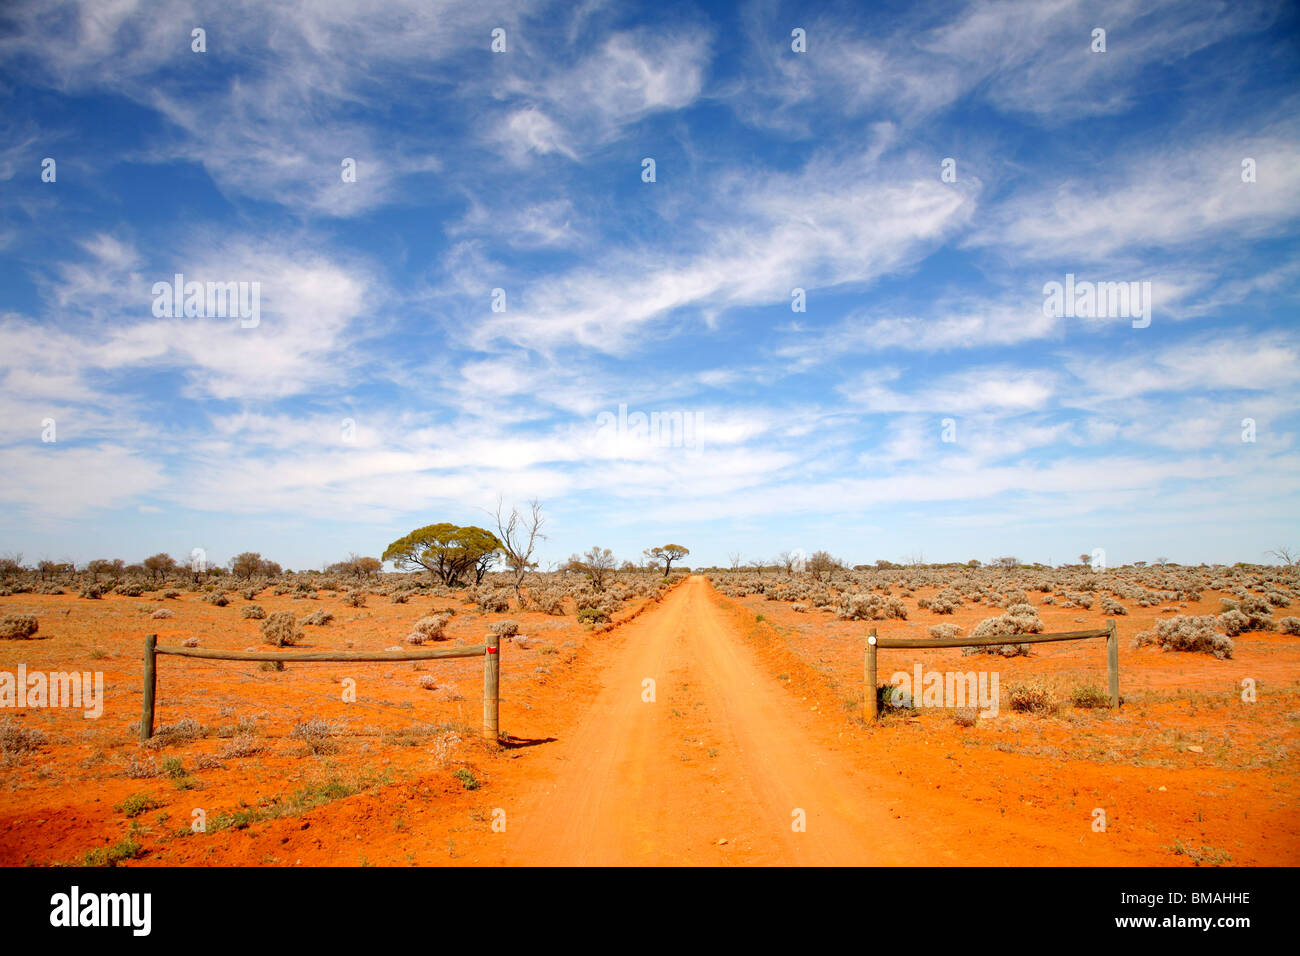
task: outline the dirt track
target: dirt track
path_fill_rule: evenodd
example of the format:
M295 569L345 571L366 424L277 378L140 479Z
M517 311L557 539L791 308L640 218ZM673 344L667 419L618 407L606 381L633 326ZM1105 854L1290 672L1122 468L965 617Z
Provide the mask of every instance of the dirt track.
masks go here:
M660 607L622 629L623 644L601 675L602 688L574 731L545 748L554 778L508 813L504 862L519 864L690 864L722 862L852 865L906 862L899 850L904 836L886 809L871 804L837 755L817 744L804 730L805 717L794 698L760 668L705 579L694 576L668 596ZM645 679L655 681L655 702L643 700ZM796 832L796 810L806 815L806 829Z

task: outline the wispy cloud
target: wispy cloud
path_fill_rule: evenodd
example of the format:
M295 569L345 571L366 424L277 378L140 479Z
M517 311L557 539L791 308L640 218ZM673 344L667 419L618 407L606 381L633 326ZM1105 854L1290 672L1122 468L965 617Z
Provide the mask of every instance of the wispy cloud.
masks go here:
M91 522L127 557L202 540L212 553L257 548L294 567L379 547L417 523L482 520L499 497L545 499L558 555L599 542L629 557L658 539L684 539L704 564L738 548L820 547L862 560L910 553L965 560L1029 534L1073 554L1104 529L1117 559L1170 538L1187 559L1256 559L1296 507L1300 137L1285 4L992 0L896 8L755 3L685 11L612 3L331 2L305 5L177 0L149 4L58 1L14 4L0 47L8 109L0 158L0 534L11 549L92 557L71 528ZM1042 287L1071 273L1083 281L1151 281L1153 322L1047 315ZM261 320L155 316L153 287L179 273L188 281L258 283ZM691 442L659 442L599 425L622 412L690 416ZM42 157L58 158L58 182L40 181ZM206 29L206 53L191 52L193 28ZM1093 29L1106 29L1106 53L1091 52ZM791 50L793 28L806 30L807 52ZM656 181L641 180L643 158L656 159ZM506 53L489 48L495 28L505 30Z

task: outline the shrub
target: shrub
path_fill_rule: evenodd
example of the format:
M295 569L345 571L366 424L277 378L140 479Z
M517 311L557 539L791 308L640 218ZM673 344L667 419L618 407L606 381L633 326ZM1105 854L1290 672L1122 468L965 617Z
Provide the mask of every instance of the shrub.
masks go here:
M957 637L963 629L959 626L951 623L943 623L941 624L931 625L928 629L929 636L937 639L949 639Z
M500 639L504 639L513 637L519 633L520 625L516 622L512 620L504 620L493 623L489 629L492 634Z
M951 588L945 588L928 601L927 606L932 612L941 615L954 613L956 609L962 605L962 598L959 592Z
M246 619L261 620L265 619L267 615L263 607L257 604L253 604L244 607L241 612L242 617Z
M483 588L474 595L474 599L483 612L499 613L507 611L509 607L507 591L497 589Z
M791 610L796 613L807 613L811 610L809 604L799 603L792 604Z
M1103 612L1105 615L1118 616L1126 615L1127 611L1125 607L1110 597L1102 597L1102 604Z
M395 592L389 596L390 603L397 604L405 604L409 602L410 595L406 592Z
M450 615L440 614L424 617L416 621L413 627L413 634L421 634L424 640L439 640L444 637L446 627L450 619ZM415 643L424 643L420 641Z
M1209 653L1219 659L1231 658L1234 646L1231 637L1218 632L1215 626L1215 618L1211 615L1195 616L1178 615L1157 621L1153 630L1140 633L1136 640L1136 646L1140 647L1153 643L1168 651L1201 652Z
M39 629L39 623L35 615L9 614L0 619L0 639L15 640L31 639Z
M577 618L580 623L599 624L608 623L610 619L609 612L602 607L598 606L580 608L577 614Z
M122 861L138 858L144 851L142 846L133 836L128 834L116 843L108 847L102 848L97 848L87 852L84 856L82 864L88 867L115 867Z
M170 619L175 617L174 613L170 609L162 608L158 608L150 615L151 619Z
M159 748L182 743L189 743L200 739L205 736L204 728L198 721L192 718L182 718L174 724L160 726L155 732L148 745L154 748ZM164 770L168 769L169 763L164 763Z
M1219 615L1217 619L1217 627L1230 637L1234 637L1250 629L1250 619L1236 607Z
M308 720L297 723L291 731L290 736L303 742L311 753L318 754L324 754L335 753L338 749L338 745L332 738L339 730L338 726L320 718L313 718Z
M44 734L39 729L29 729L22 727L13 717L6 717L0 724L0 756L8 758L19 754L37 750L45 744Z
M971 633L971 637L976 639L1039 633L1044 630L1044 626L1034 606L1022 603L1010 606L1002 616L982 620ZM963 648L963 656L981 653L996 654L1007 657L1029 655L1030 645L1021 643L1002 644Z
M1009 590L998 599L997 603L1002 607L1009 608L1015 605L1024 604L1028 604L1028 598L1023 590Z
M1278 629L1282 634L1300 635L1300 618L1292 616L1282 617L1277 623Z
M1242 631L1253 631L1258 630L1271 631L1275 629L1275 623L1271 615L1272 607L1266 599L1247 595L1236 602L1221 598L1221 603L1225 609L1225 613L1240 612L1245 618L1247 622Z
M292 611L280 611L272 614L263 621L261 628L264 642L273 646L293 646L300 640L301 634Z
M203 596L202 601L218 607L224 607L229 604L229 600L223 592L215 591Z
M903 620L907 620L907 608L899 598L871 593L858 592L842 595L837 611L837 617L848 620L881 620L893 618Z
M301 623L305 626L323 626L327 625L334 619L334 615L330 612L323 609L319 609L306 617Z
M266 749L264 744L251 734L242 734L230 740L219 752L219 758L224 759L230 759L250 757L262 752Z
M877 712L882 715L894 711L912 710L912 702L906 695L901 693L898 686L889 683L880 685L876 688L877 700Z
M81 588L79 592L79 597L85 599L97 600L101 599L106 592L106 588L102 585L96 584L90 584Z
M560 616L564 614L563 593L552 589L547 589L530 594L530 602L541 612L555 616Z
M137 817L148 811L163 806L146 793L140 792L128 796L119 804L115 805L114 809L131 818Z
M620 601L611 594L594 592L590 590L582 590L573 595L580 622L597 624L608 622L611 618Z
M1083 685L1072 690L1070 696L1071 703L1078 708L1106 708L1110 706L1110 695L1105 689L1097 685Z
M1056 702L1046 687L1037 681L1028 682L1014 682L1007 686L1007 693L1009 704L1012 710L1017 712L1032 713L1050 712L1056 709Z
M358 590L354 590L346 593L343 598L343 603L347 606L357 608L366 607L366 592Z

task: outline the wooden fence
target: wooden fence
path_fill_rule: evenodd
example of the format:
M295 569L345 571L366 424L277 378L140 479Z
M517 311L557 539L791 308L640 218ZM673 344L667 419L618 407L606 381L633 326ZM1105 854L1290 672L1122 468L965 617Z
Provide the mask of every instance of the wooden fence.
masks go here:
M1107 643L1108 688L1112 707L1118 708L1120 704L1119 687L1118 640L1115 622L1111 620L1105 628L1054 633L1013 635L988 638L878 638L875 627L869 632L866 644L864 666L864 718L874 720L878 715L877 688L877 656L879 648L938 648L991 646L1009 644L1032 644L1105 638Z
M482 736L489 741L496 743L499 737L499 695L500 661L499 644L488 644L380 652L297 651L264 653L157 646L157 635L147 635L144 647L143 710L140 732L141 741L153 737L157 676L157 656L164 655L211 660L309 662L394 662L475 657L482 656L484 661L483 725Z

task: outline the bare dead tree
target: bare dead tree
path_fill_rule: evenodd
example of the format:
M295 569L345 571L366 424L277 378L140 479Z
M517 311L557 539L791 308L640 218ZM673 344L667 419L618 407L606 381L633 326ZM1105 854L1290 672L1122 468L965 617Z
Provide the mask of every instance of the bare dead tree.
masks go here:
M1267 554L1277 558L1286 566L1295 566L1300 563L1300 554L1297 554L1295 550L1287 547L1281 547L1267 552Z
M532 499L528 515L521 515L514 506L507 518L504 514L503 501L499 498L495 516L498 529L498 536L505 554L505 565L513 576L513 585L517 600L522 607L522 583L527 572L537 566L532 557L537 543L546 537L540 532L545 520L538 500Z
M738 552L733 552L728 555L731 571L736 571L741 567L742 555Z

